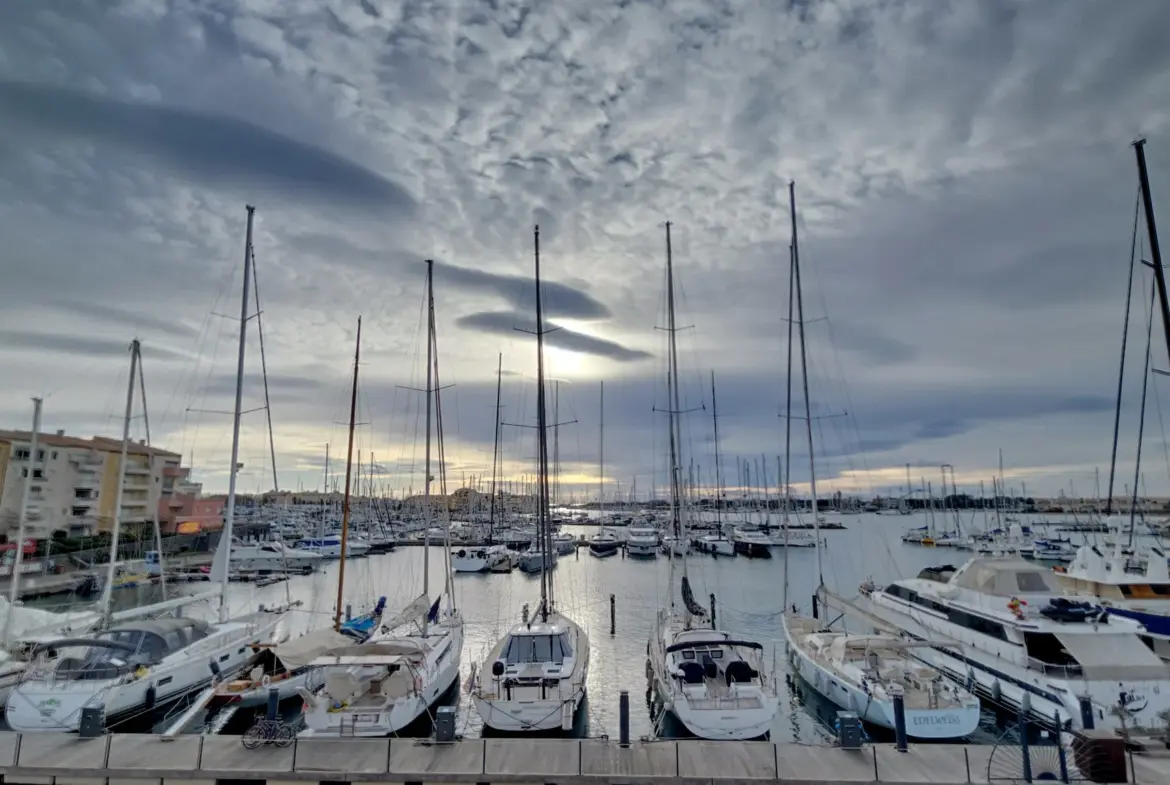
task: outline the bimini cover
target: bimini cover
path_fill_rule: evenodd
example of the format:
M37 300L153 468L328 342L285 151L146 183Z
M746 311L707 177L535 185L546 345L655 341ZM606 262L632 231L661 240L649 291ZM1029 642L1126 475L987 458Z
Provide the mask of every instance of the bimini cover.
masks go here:
M1156 655L1133 633L1098 632L1079 634L1057 633L1056 636L1066 650L1082 666L1086 678L1125 682L1165 679L1167 670L1165 663Z
M310 664L325 652L352 644L352 639L329 628L309 632L304 635L274 647L273 653L284 665L287 670L292 671Z

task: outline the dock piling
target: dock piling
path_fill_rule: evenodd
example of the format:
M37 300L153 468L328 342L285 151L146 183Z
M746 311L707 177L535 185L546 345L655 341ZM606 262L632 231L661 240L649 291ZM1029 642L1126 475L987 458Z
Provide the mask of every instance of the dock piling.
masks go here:
M1031 707L1030 693L1024 692L1021 700L1019 716L1019 729L1022 763L1022 777L1025 782L1031 783L1033 779L1029 745L1029 715Z
M266 710L266 719L271 722L276 721L278 716L279 700L279 689L271 686L268 691Z
M352 604L347 604L345 607L345 618L347 622L352 620Z
M710 593L709 597L710 609L710 621L712 630L717 629L716 618L716 599L714 593Z
M619 692L619 742L621 747L625 748L630 746L629 704L629 693L625 689Z
M897 751L904 753L908 752L908 745L905 719L904 698L904 694L901 689L893 690L893 706L895 727L896 747Z
M615 635L616 631L616 604L615 595L611 593L609 598L610 614L610 635Z

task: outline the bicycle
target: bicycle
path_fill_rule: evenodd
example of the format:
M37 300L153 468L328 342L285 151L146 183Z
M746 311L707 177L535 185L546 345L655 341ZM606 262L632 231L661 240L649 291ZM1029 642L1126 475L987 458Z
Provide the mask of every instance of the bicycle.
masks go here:
M266 718L262 718L246 731L242 738L242 745L248 749L255 749L261 745L274 744L280 747L286 747L291 745L295 739L296 732L293 726L278 720L270 720Z

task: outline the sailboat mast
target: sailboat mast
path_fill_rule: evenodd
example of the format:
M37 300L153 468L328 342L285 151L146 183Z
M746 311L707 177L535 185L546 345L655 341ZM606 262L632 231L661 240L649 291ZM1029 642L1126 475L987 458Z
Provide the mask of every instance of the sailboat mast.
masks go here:
M722 536L722 522L723 490L720 460L718 423L716 397L715 378L714 370L710 373L711 382L713 427L714 435L714 449L716 496L717 536Z
M39 445L39 430L41 425L42 405L42 398L33 398L34 412L30 444L29 466L23 486L17 536L17 547L14 554L13 568L9 594L9 609L5 616L3 635L3 645L6 651L10 643L11 626L15 615L14 609L19 597L19 582L21 571L28 506L31 498L31 490L34 479Z
M130 345L131 362L123 426L123 433L119 463L110 551L110 560L107 573L107 578L101 598L102 615L107 624L110 619L112 592L115 583L118 561L121 518L131 421L133 410L133 401L137 378L137 365L139 357L139 341L135 338ZM35 463L30 463L30 476L33 472L32 467Z
M236 488L238 476L240 431L242 415L242 396L247 333L249 293L252 253L252 241L255 207L246 204L247 218L241 308L236 387L233 417L233 430L228 494L224 526L219 547L227 549L227 557L221 582L219 612L220 621L227 621L227 591L235 507Z
M678 423L680 408L678 387L676 325L671 236L670 232L671 222L667 221L666 227L667 309L669 344L668 365L668 387L670 440L671 500L672 523L675 538L674 547L681 547L685 537L682 507L681 471L679 453L681 446L681 435ZM674 555L673 551L670 555L670 592L672 610L675 604L673 587ZM687 572L686 561L684 557L682 567L684 579Z
M604 381L600 381L599 406L599 511L598 516L599 534L604 534Z
M549 606L552 600L552 585L549 560L552 552L548 508L549 496L548 473L548 458L543 341L543 312L541 295L539 229L538 225L534 229L534 248L537 358L537 416L538 454L537 529L542 556L541 585L541 608L542 620L547 621Z
M426 399L425 432L424 493L424 529L423 592L429 599L429 586L430 558L429 554L431 519L431 441L432 419L433 365L433 343L430 331L433 309L433 260L428 259L426 279L428 310L427 360L425 395ZM429 619L425 616L422 623L422 635L426 638Z
M489 512L489 525L488 546L494 544L494 534L496 507L498 469L499 455L501 391L502 385L502 352L498 354L497 391L495 413L495 424L491 489L491 498Z
M789 295L787 319L787 360L785 426L784 489L784 509L782 519L784 541L783 556L783 567L784 579L782 608L788 609L789 528L791 504L791 455L793 336L795 291L795 278L794 247L790 242L789 251Z
M789 187L791 228L792 234L792 263L797 309L797 317L800 346L802 380L810 471L810 487L814 535L816 541L818 585L823 585L823 569L819 530L819 506L817 494L811 408L809 397L805 327L799 259L798 235L795 200L795 182L790 180Z
M347 555L351 497L351 481L353 465L353 450L356 415L359 364L360 359L361 318L359 315L357 323L357 330L351 400L346 467L346 477L343 500L340 556L334 629L340 632L342 621L342 612L344 601L344 580Z
M1162 261L1151 189L1149 182L1144 150L1146 140L1142 139L1133 143L1136 156L1149 244L1163 327L1168 353L1170 353L1170 298L1168 298L1166 278Z

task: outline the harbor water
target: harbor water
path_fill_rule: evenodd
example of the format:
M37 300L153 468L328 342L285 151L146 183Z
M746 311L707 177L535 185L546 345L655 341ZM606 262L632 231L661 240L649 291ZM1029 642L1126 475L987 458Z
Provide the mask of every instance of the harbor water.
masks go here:
M847 529L822 531L821 573L815 548L773 548L771 560L694 554L685 562L698 602L706 608L713 593L719 628L763 642L768 659L774 656L783 705L770 737L776 742L830 743L836 709L798 681L788 680L780 615L785 605L785 564L787 568L787 603L808 612L814 590L820 582L846 596L856 595L858 585L869 578L881 585L898 578L914 576L922 567L962 563L970 553L948 548L925 548L900 542L902 531L923 524L923 516L861 514L836 517ZM669 560L664 554L651 561L627 559L620 555L598 560L581 547L575 555L562 556L553 574L556 606L586 628L591 645L587 700L575 734L617 737L619 693L629 691L633 737L682 735L671 725L662 725L649 693L646 675L646 646L658 609L679 598L680 559L675 562L676 586L668 587ZM466 622L458 706L458 730L466 737L480 737L483 727L464 690L473 664L481 664L486 653L510 625L519 624L524 604L535 610L540 597L540 578L515 570L509 574L453 574L455 604ZM418 546L346 561L342 607L357 615L368 611L380 596L386 596L390 612L423 593L424 549ZM262 587L236 582L229 587L229 606L235 613L292 600L303 604L287 618L287 631L293 635L332 623L337 604L338 562L331 562L317 573ZM115 602L122 608L159 599L158 585L115 591ZM1003 732L1002 720L986 705L983 724L971 741L990 744ZM438 596L445 580L444 551L430 547L430 597ZM207 583L170 583L168 594L206 592ZM214 619L214 608L193 606L188 614ZM596 527L566 526L575 535L590 536ZM41 607L61 606L60 597L35 602ZM1068 535L1075 542L1099 535ZM610 596L614 602L612 634Z

